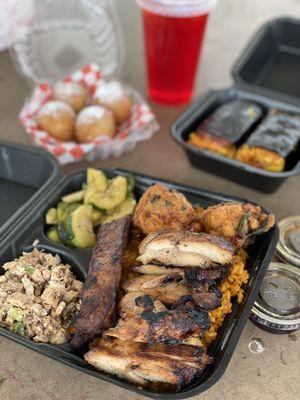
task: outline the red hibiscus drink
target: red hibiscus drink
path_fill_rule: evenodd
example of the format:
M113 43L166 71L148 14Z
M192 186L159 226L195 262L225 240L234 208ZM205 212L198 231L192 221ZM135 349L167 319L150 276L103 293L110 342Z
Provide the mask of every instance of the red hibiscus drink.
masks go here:
M148 78L148 95L154 101L164 104L174 105L187 103L192 98L195 77L207 21L209 13L215 5L217 0L137 0L142 10L144 29L145 48Z

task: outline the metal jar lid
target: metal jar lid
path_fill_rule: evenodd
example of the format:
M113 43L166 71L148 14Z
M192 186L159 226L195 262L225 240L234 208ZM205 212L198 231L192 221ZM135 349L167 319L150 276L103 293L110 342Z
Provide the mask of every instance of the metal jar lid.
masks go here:
M290 263L300 267L300 215L297 215L286 218L279 222L280 235L279 240L277 247L276 256L282 261Z
M250 317L254 322L264 329L277 333L287 333L299 329L300 325L300 269L293 265L276 262L272 262L269 266L257 298L252 309Z

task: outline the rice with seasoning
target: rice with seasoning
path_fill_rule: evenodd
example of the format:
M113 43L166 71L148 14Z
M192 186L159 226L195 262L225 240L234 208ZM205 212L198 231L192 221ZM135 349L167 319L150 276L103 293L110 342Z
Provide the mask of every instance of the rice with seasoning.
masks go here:
M210 312L209 313L211 320L211 325L205 336L205 345L210 345L216 338L218 329L221 327L227 314L231 313L232 309L232 299L237 298L238 303L242 303L244 292L242 288L243 284L247 283L249 277L248 273L246 269L246 265L247 253L243 250L239 250L237 254L233 257L233 261L230 269L228 277L221 283L220 288L223 294L222 298L222 302L220 307Z

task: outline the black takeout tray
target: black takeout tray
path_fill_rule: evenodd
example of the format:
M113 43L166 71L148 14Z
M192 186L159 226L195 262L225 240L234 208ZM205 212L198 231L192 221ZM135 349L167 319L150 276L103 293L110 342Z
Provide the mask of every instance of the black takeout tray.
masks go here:
M216 108L225 102L237 99L246 99L262 106L265 112L274 107L280 110L300 114L300 78L298 72L300 65L300 20L288 18L279 18L266 23L251 39L234 66L232 73L235 85L229 89L211 91L197 99L174 123L171 128L172 137L183 147L191 164L195 167L237 182L243 185L252 187L262 192L271 193L277 190L288 177L300 174L300 144L298 147L296 157L291 164L287 164L287 169L280 173L275 173L256 168L238 161L223 157L215 153L187 144L188 135Z
M31 210L34 206L47 191L47 190L59 177L59 173L55 159L47 152L37 149L10 143L4 141L0 141L0 243L3 236L7 234L27 212Z
M214 91L209 92L195 101L175 122L170 129L173 137L184 149L191 164L196 167L237 182L243 185L252 187L263 192L271 193L277 190L278 188L288 177L300 174L300 150L299 153L299 158L290 169L279 173L271 172L256 168L252 166L217 154L197 147L187 142L188 135L216 108L227 101L236 100L250 100L260 105L265 109L272 107L285 111L296 112L300 114L300 108L289 104L260 95L246 91L237 87L227 89Z
M264 24L251 39L235 64L232 71L232 75L236 84L249 91L300 106L300 78L299 74L300 62L300 19L296 19L284 17L272 20Z
M278 238L278 227L276 226L267 233L257 238L255 243L249 249L248 269L249 273L249 280L245 288L244 298L241 304L234 302L232 312L226 318L223 325L219 330L217 338L209 348L209 352L214 358L214 362L206 368L203 374L190 385L175 393L164 393L139 387L115 376L97 370L85 362L83 355L86 350L73 350L69 344L61 345L55 345L36 343L26 338L20 336L4 328L0 328L1 335L82 372L140 394L156 399L181 399L190 397L205 391L221 378L229 362L249 315L271 258L275 249ZM39 239L38 247L54 254L59 254L64 262L68 262L72 267L75 274L82 280L86 279L89 260L91 256L91 249L72 249L52 242L46 237L44 219L46 210L57 203L63 195L79 189L86 180L86 171L81 171L60 179L59 185L53 185L51 190L31 210L6 237L0 248L0 265L21 255L22 251L31 250L33 241ZM137 200L149 186L159 182L183 193L192 203L207 206L222 202L246 200L214 193L139 174L134 174L136 181L135 193ZM129 171L119 170L104 170L109 177L121 174L126 175ZM4 273L0 266L0 274Z

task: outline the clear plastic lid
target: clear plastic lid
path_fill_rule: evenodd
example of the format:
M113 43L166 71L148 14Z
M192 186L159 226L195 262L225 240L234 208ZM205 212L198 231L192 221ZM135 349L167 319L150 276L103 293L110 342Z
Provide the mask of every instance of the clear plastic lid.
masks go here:
M278 331L289 331L297 329L300 323L300 269L290 264L286 264L273 261L270 265L262 283L260 291L252 310L251 318L263 326L274 329Z
M300 215L294 215L286 218L279 222L280 236L279 241L277 245L277 250L276 254L279 259L289 262L299 267L300 267Z
M141 8L148 10L157 14L176 17L190 17L209 13L215 6L218 0L137 0L137 2Z
M93 62L99 65L104 76L114 75L120 70L123 60L123 49L122 36L119 32L120 25L116 16L113 0L63 0L63 6L61 0L35 0L32 9L32 18L25 23L15 25L13 34L14 44L10 53L18 71L31 84L37 84L43 82L52 83L63 78L75 70ZM20 10L17 3L16 14Z

